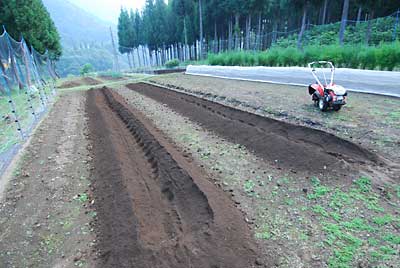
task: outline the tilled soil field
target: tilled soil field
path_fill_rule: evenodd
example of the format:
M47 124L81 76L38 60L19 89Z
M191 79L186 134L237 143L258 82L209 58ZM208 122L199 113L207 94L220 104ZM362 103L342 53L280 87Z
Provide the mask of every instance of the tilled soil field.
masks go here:
M0 204L0 213L5 216L0 219L0 266L11 267L185 267L205 268L300 267L398 267L400 245L400 191L398 163L355 143L320 130L277 120L241 110L190 94L144 83L123 86L65 93L59 100L51 117L46 120L46 131L41 131L39 138L17 171L6 195L6 202Z
M182 74L170 74L152 77L149 81L179 91L224 104L231 107L294 124L322 130L353 142L396 161L400 161L400 154L398 148L400 144L400 99L389 97L351 92L347 103L340 112L329 111L322 114L313 104L305 87L272 84L242 81L234 81L227 79L194 76Z
M354 170L369 169L374 166L384 166L384 160L377 155L355 144L322 131L301 126L294 125L238 110L213 102L182 93L146 84L129 84L128 88L167 105L171 108L219 135L226 138L234 143L243 145L248 149L268 161L275 164L278 168L290 170L296 172L305 172L311 175L333 175L337 177L346 176Z
M398 213L400 190L398 183L398 164L351 142L322 131L278 121L259 116L190 95L147 84L129 84L127 88L118 90L131 105L137 107L181 147L184 153L190 155L211 174L216 184L223 188L246 215L245 220L250 225L266 259L270 261L270 267L346 267L393 266L397 259L394 254L398 248L398 231L400 220Z
M60 85L59 89L67 89L81 86L86 85L98 85L102 83L102 82L96 79L90 77L86 77L78 80L68 81L67 81Z
M87 110L90 122L94 170L92 177L98 217L98 247L101 254L101 267L253 267L258 260L255 245L243 218L228 197L212 184L202 172L196 168L169 145L155 129L148 125L141 114L126 105L123 99L108 89L97 91L90 91L88 95Z

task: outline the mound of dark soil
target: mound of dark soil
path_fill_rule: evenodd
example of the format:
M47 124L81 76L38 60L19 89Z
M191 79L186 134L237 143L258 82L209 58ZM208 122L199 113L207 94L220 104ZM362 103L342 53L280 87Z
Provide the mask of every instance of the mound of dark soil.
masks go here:
M66 81L68 82L64 82L59 88L64 89L68 88L72 88L77 87L82 85L77 81Z
M314 174L333 174L337 175L346 174L350 164L368 165L380 163L380 158L373 153L355 144L325 132L301 126L294 125L249 113L193 96L144 83L127 85L129 88L168 106L183 115L200 124L204 127L226 138L234 143L243 145L250 150L279 167L291 170L308 172Z
M204 267L236 268L253 267L256 260L255 245L241 214L226 195L191 165L170 145L166 146L167 142L160 133L150 126L141 114L126 105L122 97L106 89L88 91L87 111L91 138L94 169L92 176L98 219L96 228L99 244L101 267L148 267L171 268Z
M93 78L89 77L84 77L86 78L81 79L81 85L97 85L102 84L102 82Z
M160 75L163 74L178 73L182 73L186 71L186 69L181 68L179 69L170 69L156 70L155 69L154 74Z

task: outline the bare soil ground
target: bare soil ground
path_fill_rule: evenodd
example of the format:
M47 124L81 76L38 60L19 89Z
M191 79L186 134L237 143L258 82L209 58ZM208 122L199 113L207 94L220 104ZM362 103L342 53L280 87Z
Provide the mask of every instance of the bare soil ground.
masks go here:
M85 77L80 79L69 81L67 81L63 83L58 87L61 89L65 89L77 87L87 85L98 85L103 83L102 81L95 79L91 77Z
M186 69L178 68L176 69L169 69L159 70L155 70L154 73L158 75L165 74L178 73L182 73L186 71Z
M191 79L186 76L173 74L150 79L173 87L174 91L141 83L87 91L66 91L35 135L13 176L4 200L0 205L0 266L9 267L288 267L397 267L400 260L400 197L399 166L394 145L378 146L367 138L352 138L348 136L362 133L337 119L311 109L308 113L317 115L309 122L302 117L306 109L298 104L300 116L295 117L291 106L280 100L282 109L278 114L272 97L268 105L272 110L257 108L254 102L262 103L275 90L256 83L241 84L239 88L236 81ZM370 120L367 127L378 126L383 117L362 117L360 107L354 107L347 114ZM387 136L396 133L395 123L383 122ZM396 110L394 103L381 100L382 109ZM327 122L331 122L345 140L322 131L335 132ZM236 88L233 98L228 88ZM162 79L175 79L173 84Z
M227 107L217 103L184 94L145 84L131 84L126 87L165 104L171 108L198 123L205 128L218 134L234 143L241 144L261 157L280 168L286 168L290 170L306 172L313 175L326 175L345 176L350 172L346 162L362 164L370 166L382 162L377 155L366 150L357 145L324 132L271 119ZM361 169L357 165L357 170Z
M13 173L4 198L0 202L0 267L60 267L93 266L92 244L95 238L90 223L95 215L89 208L90 195L89 190L89 171L86 132L85 109L84 111L85 95L81 92L69 92L61 97L35 134L19 162L18 167Z
M94 172L92 177L98 215L97 230L102 267L254 267L256 260L256 255L249 231L239 212L222 192L211 184L198 169L194 167L175 150L165 142L158 132L145 122L142 115L126 105L122 99L107 89L99 91L89 91L88 96L87 109L90 120L91 139L93 146Z
M100 75L99 78L103 80L110 81L122 81L127 79L126 77L120 76L122 77L117 77L110 75Z
M216 115L220 123L212 127L206 122L201 121L203 117L208 118L208 114L218 110L208 105L198 105L186 106L185 101L186 97L172 98L170 92L164 93L158 98L156 92L167 89L155 89L145 85L131 86L136 90L121 89L117 90L127 101L146 115L186 154L192 156L198 164L206 169L218 185L231 195L234 201L246 215L246 220L253 228L254 235L273 267L397 267L399 247L399 221L400 189L398 178L393 169L397 164L390 161L382 167L370 163L364 166L349 161L343 155L331 154L349 167L348 173L331 176L327 174L317 174L312 170L304 172L279 166L269 160L253 153L254 148L247 148L235 140L234 135L221 135L220 128L225 127L233 133L241 133L236 128L246 127L251 135L253 126L225 124L223 113ZM266 152L275 156L276 151L271 150ZM300 143L305 143L299 138Z
M339 112L333 112L321 113L312 103L306 88L294 86L278 85L264 83L237 81L215 78L193 76L182 74L172 74L152 77L150 81L178 90L227 105L235 108L248 111L279 120L322 130L354 142L395 161L400 161L400 110L400 99L388 97L356 93L349 93L349 103Z

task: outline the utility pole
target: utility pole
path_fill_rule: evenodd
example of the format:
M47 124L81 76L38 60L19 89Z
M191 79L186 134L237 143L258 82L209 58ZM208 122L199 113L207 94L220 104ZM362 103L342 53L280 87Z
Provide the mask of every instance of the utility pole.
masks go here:
M110 31L112 43L114 56L114 62L113 67L114 71L118 72L118 73L120 72L120 68L118 58L118 56L114 40L113 32L111 26L110 27Z

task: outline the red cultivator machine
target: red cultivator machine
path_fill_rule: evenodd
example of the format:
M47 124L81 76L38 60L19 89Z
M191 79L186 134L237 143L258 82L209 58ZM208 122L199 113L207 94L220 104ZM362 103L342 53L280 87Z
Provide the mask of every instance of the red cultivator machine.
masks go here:
M318 106L321 111L326 111L331 108L336 111L340 110L342 106L346 104L347 90L343 87L334 83L335 68L332 62L326 61L318 61L307 64L311 71L316 81L316 83L309 85L308 90L316 106ZM326 67L330 68L330 81L328 84L327 78L325 72L327 68ZM321 71L325 84L322 83L318 76L317 71Z

